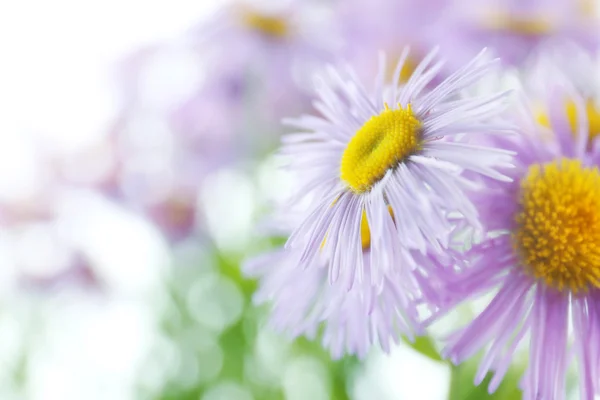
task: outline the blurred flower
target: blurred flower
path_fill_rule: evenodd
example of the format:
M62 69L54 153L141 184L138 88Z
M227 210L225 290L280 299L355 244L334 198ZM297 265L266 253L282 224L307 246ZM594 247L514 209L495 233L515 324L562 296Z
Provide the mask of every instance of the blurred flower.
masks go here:
M564 110L572 132L576 133L578 124L587 124L587 134L588 138L586 146L588 154L596 164L600 161L594 158L594 146L600 146L595 139L600 133L600 76L597 65L597 57L591 55L583 49L569 42L560 42L550 45L542 46L532 59L531 65L523 72L526 90L533 103L538 122L547 127L551 125L548 112L547 98L562 99ZM582 108L578 108L577 100L582 100L586 105ZM578 111L582 111L584 115L578 115ZM550 86L548 82L554 82Z
M117 72L123 107L112 133L117 166L112 173L110 189L111 194L154 221L172 242L177 242L204 231L198 207L203 182L208 175L222 168L244 166L273 148L281 131L280 120L282 115L301 111L308 105L308 97L300 90L306 83L313 65L331 58L335 45L334 26L325 11L311 3L296 1L277 8L236 4L225 6L208 22L201 23L181 37L140 50L123 61ZM324 40L322 35L333 40Z
M190 133L203 135L204 140L228 140L227 151L235 157L260 154L274 145L281 131L280 118L291 113L300 112L308 106L309 98L304 88L310 86L313 70L324 62L334 59L340 44L338 28L330 8L311 1L292 0L283 2L237 1L222 8L212 20L191 30L187 37L193 49L203 56L210 81L185 102L175 117L177 126ZM201 123L206 125L206 119L220 124L216 127L197 126Z
M103 284L93 266L90 262L84 255L74 252L70 262L66 269L46 276L24 275L21 278L20 286L24 289L32 292L36 291L42 293L46 291L53 292L58 292L66 287L74 287L82 289L85 291L99 291L103 290Z
M319 100L315 105L323 117L304 116L287 122L305 131L285 136L282 152L289 160L289 169L295 176L295 192L290 196L289 204L296 205L310 197L314 203L288 240L287 247L300 249L299 265L313 265L313 260L321 256L328 260L330 282L341 279L348 288L365 280L362 250L370 249L370 280L373 285L381 287L386 276L392 277L404 269L412 271L419 268L410 250L418 250L423 254L440 253L446 248L454 222L448 218L448 213L459 211L471 225L478 226L476 211L464 192L473 188L473 183L462 175L464 170L502 180L507 178L494 169L499 165L509 165L510 153L489 147L469 145L464 139L476 135L485 135L510 132L506 124L492 120L504 108L505 92L478 98L457 98L457 92L469 86L490 72L494 62L484 60L482 55L429 91L423 90L443 65L433 51L425 58L405 86L398 86L399 73L409 53L405 50L395 71L394 84L390 87L384 87L382 73L377 77L375 94L370 96L350 72L338 72L331 68L318 87ZM368 244L361 240L360 226L369 223L370 239ZM282 213L289 213L288 207Z
M529 364L522 382L525 399L566 399L566 373L571 360L570 354L575 353L579 371L581 399L590 399L599 391L600 327L600 247L600 172L597 166L598 146L587 147L589 136L584 99L571 93L567 98L557 86L553 96L545 98L546 122L538 123L540 117L526 110L531 106L521 102L511 117L523 132L520 136L494 139L497 145L517 152L516 168L507 172L513 182L486 181L485 189L474 196L483 225L494 236L474 246L464 254L469 265L450 286L460 298L476 297L499 287L492 301L471 323L450 337L445 353L456 364L485 349L475 383L480 384L490 369L496 371L488 386L491 393L497 388L507 371L519 345L526 334L530 334ZM573 130L570 119L566 98L573 102L578 117ZM575 339L572 349L567 338L572 332Z
M505 65L521 66L530 53L540 44L548 40L569 39L594 52L598 49L599 39L598 34L598 21L594 15L583 10L579 2L570 0L485 0L475 3L463 0L454 0L450 14L437 25L438 30L435 35L442 46L443 53L449 60L452 66L463 63L485 47L492 47Z
M391 81L394 68L404 48L410 46L411 52L404 64L400 76L400 82L406 82L418 64L428 53L432 45L437 45L436 40L432 40L433 26L447 11L448 0L401 1L373 0L367 8L364 2L359 0L345 0L336 3L336 11L339 16L344 40L344 45L341 52L343 57L351 63L361 78L369 78L375 75L379 69L375 56L378 51L384 51L389 58L387 81Z
M270 121L299 108L307 99L301 89L309 83L314 68L325 61L333 59L336 51L340 45L337 23L328 7L312 1L287 0L282 2L237 1L223 8L211 22L200 26L191 32L192 38L201 52L207 56L214 74L234 74L237 79L237 89L238 100L247 98L251 90L256 91L263 107L257 107L256 112L267 113Z
M90 158L79 166L72 162L78 158L57 158L50 149L44 148L32 137L30 149L37 156L28 171L13 171L13 175L30 181L25 190L12 186L0 189L0 254L4 267L3 291L0 296L22 292L29 294L36 293L55 294L64 290L81 291L92 294L105 294L117 286L112 269L114 260L109 263L103 261L103 251L98 250L98 240L102 243L99 248L109 245L132 217L121 205L101 193L97 188L107 189L113 185L108 178L113 175L89 173L88 167L96 162ZM141 238L136 236L128 238L130 247ZM117 226L110 225L116 217ZM121 257L128 253L121 250ZM111 238L103 237L107 232ZM147 278L153 275L147 271ZM17 179L16 184L24 183ZM135 234L144 232L138 229Z
M23 198L0 202L0 232L3 242L7 247L4 269L3 296L21 291L29 293L58 292L59 289L91 290L102 290L103 285L92 262L81 248L68 236L72 233L64 230L64 214L61 209L61 199L69 190L55 182L42 188L37 188L35 193Z
M145 113L128 120L124 118L116 122L112 131L102 140L82 153L68 159L55 160L53 164L66 183L75 187L88 188L99 192L124 207L145 217L154 223L169 241L176 243L198 232L197 190L206 171L201 159L196 159L183 142L176 140L170 131L158 117Z

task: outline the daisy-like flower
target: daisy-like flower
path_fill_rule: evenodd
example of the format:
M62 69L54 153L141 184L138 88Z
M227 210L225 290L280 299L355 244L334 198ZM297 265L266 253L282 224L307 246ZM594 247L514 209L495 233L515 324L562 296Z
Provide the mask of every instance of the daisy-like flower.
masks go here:
M541 44L549 40L564 39L572 40L590 51L597 51L599 42L597 33L598 21L589 11L584 10L582 1L562 0L483 0L475 3L463 0L454 0L454 6L451 13L433 28L437 31L435 35L451 62L460 64L484 47L489 46L496 52L505 65L521 66L531 52Z
M430 312L435 310L436 302L442 302L436 296L443 284L444 264L437 258L422 256L416 251L415 256L421 264L437 272L428 276L421 273L399 277L385 277L380 288L373 286L370 281L370 228L363 218L360 231L365 279L356 282L350 290L340 281L328 283L328 262L318 258L314 264L305 269L298 267L299 252L280 249L248 261L243 268L247 276L259 279L259 287L253 298L257 304L272 303L270 321L275 329L289 334L293 338L302 335L314 340L323 324L322 345L330 351L333 358L339 358L346 354L355 354L362 359L374 345L379 345L385 352L389 352L392 344L400 341L403 336L413 341L415 336L424 334L424 329L420 321L420 305L430 306ZM426 296L417 296L422 291ZM422 301L426 297L427 305Z
M478 225L477 211L464 192L474 186L464 173L470 172L501 180L509 179L496 171L496 167L510 165L510 152L466 143L470 136L510 132L510 127L491 119L503 109L504 92L485 97L461 98L459 92L484 76L495 63L480 56L430 90L424 90L443 65L434 50L421 62L405 85L398 86L399 75L409 51L405 49L395 70L394 83L387 88L383 83L385 59L381 61L382 69L377 79L374 92L370 94L355 77L350 69L339 72L331 67L325 80L318 82L317 89L320 99L315 104L321 116L306 116L286 122L305 131L285 136L283 152L289 159L289 168L297 175L296 192L290 198L290 204L299 204L305 199L311 199L308 213L289 238L286 247L300 251L297 265L313 266L319 256L328 261L329 281L336 282L339 278L347 288L366 279L381 289L386 279L403 269L414 270L418 265L413 249L425 255L432 251L440 253L446 248L454 223L448 214L457 211L472 225ZM370 266L367 278L359 229L366 220L370 228L369 259Z
M585 100L568 90L555 90L545 103L546 116L543 122L534 110L510 114L523 131L522 135L498 141L498 145L516 151L515 168L507 172L513 182L487 181L485 189L477 193L475 200L484 228L495 233L494 238L485 239L468 250L465 255L469 267L457 274L457 279L447 286L461 298L475 297L497 289L495 296L481 313L465 327L450 336L444 354L455 363L460 363L480 351L485 350L476 379L478 385L490 370L496 371L490 382L489 391L493 392L501 382L518 348L529 337L529 362L522 381L523 399L565 399L567 370L572 361L576 361L579 373L581 399L591 400L600 388L600 173L597 164L598 146L590 145ZM576 110L575 131L572 125L567 98ZM524 102L517 104L522 111L531 108Z

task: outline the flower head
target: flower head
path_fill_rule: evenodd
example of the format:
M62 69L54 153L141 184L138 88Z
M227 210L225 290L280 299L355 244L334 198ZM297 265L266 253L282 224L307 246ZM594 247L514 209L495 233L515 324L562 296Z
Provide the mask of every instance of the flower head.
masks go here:
M246 274L261 278L257 301L273 300L273 321L276 326L295 335L315 335L322 321L324 325L324 342L336 357L348 352L362 355L377 342L385 350L402 335L412 337L423 333L421 321L424 315L434 313L445 300L441 288L448 272L444 267L454 255L448 244L452 231L466 222L477 226L475 207L468 202L465 191L475 187L465 174L485 175L495 179L508 179L494 170L497 165L509 166L510 152L467 144L466 140L475 134L507 133L511 128L492 119L502 108L504 93L482 98L462 98L459 92L482 77L494 64L480 57L430 90L425 89L442 66L434 51L425 58L405 85L399 86L399 74L409 53L405 50L395 71L393 86L384 86L385 68L379 75L374 93L370 95L349 69L342 73L330 68L326 79L318 82L319 101L315 103L321 117L306 116L287 122L308 131L285 136L282 153L289 159L289 167L295 176L296 190L282 210L285 217L309 204L298 220L287 218L292 232L285 249L251 261L246 267ZM465 217L457 222L452 213Z
M341 279L347 288L366 279L363 252L368 251L370 259L370 282L380 288L386 278L403 269L414 270L419 267L413 255L413 249L425 255L432 251L439 252L448 247L448 241L455 224L448 214L458 211L471 225L477 225L477 212L464 193L475 186L465 173L481 174L496 179L508 179L494 169L499 165L510 166L510 152L470 144L466 141L473 136L509 132L510 128L492 118L503 109L504 92L486 97L462 98L459 93L490 71L493 61L486 61L480 56L434 88L425 89L443 65L432 51L423 61L405 85L398 85L400 70L409 53L405 50L395 71L395 83L387 88L383 83L384 67L379 75L374 93L370 94L349 70L340 72L330 68L327 81L318 82L319 101L315 103L321 117L306 116L287 122L306 131L284 137L283 153L289 158L289 167L297 177L296 193L290 200L291 204L298 204L305 198L313 198L310 211L290 237L286 247L300 250L299 265L313 265L314 259L320 257L328 261L329 276L331 283ZM370 240L366 249L361 241L360 226L366 223L370 226Z
M485 239L468 250L465 256L469 265L449 286L462 299L498 289L492 301L470 324L451 336L445 354L454 362L461 362L485 347L485 352L475 381L479 384L490 370L496 371L488 389L493 392L500 383L525 335L530 334L529 364L523 378L524 399L566 399L566 372L570 363L569 350L574 351L579 369L581 398L590 400L599 389L600 319L600 173L596 162L595 147L589 148L585 100L572 94L569 103L555 90L555 96L548 98L544 108L546 113L542 122L533 107L522 113L512 113L513 118L523 131L522 135L504 139L498 145L517 151L514 170L507 171L513 182L487 181L485 189L475 195L483 225L495 237ZM577 122L572 124L570 107L575 107ZM568 339L571 333L575 339L571 348ZM519 103L520 109L527 109L529 104Z

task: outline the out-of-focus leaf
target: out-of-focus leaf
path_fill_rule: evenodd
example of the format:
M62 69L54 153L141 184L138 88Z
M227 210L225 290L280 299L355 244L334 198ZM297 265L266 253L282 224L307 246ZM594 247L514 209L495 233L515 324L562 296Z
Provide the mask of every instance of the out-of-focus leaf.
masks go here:
M444 361L440 355L433 342L430 338L426 336L417 337L415 341L411 343L407 338L403 337L404 342L409 346L421 354L435 361Z
M474 385L474 379L477 369L477 361L470 361L457 366L452 366L451 371L451 379L448 400L518 400L522 399L522 393L518 386L521 372L519 368L512 368L505 376L501 384L493 394L488 393L488 389L489 383L494 374L488 374L481 384L477 386Z

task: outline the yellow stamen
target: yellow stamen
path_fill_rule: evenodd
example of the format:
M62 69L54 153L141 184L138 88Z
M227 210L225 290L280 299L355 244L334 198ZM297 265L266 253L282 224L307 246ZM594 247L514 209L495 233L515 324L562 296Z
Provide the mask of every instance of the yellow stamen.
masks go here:
M370 248L371 240L371 234L367 218L366 211L363 210L361 222L361 241L363 250L366 250ZM394 213L392 208L389 204L387 207L393 221L395 222Z
M361 239L362 249L365 250L370 248L371 237L370 228L368 223L366 211L364 209L362 213L360 232L361 234Z
M361 236L361 240L362 250L366 250L370 249L371 239L371 234L366 212L364 209L362 212L360 231ZM394 221L394 213L392 208L388 204L388 210ZM321 250L324 247L327 239L327 234L321 243L320 248Z
M289 27L287 21L280 17L263 14L251 11L247 11L243 13L243 21L247 26L260 32L268 36L279 38L285 37L289 32Z
M586 103L586 110L588 122L588 145L591 145L592 141L600 134L600 110L596 107L595 102L590 98ZM571 100L567 100L565 107L567 116L573 135L575 135L577 130L577 110L575 102ZM546 112L539 112L537 118L538 122L543 126L550 128L550 122Z
M587 290L592 287L600 287L600 171L595 167L586 168L577 160L562 159L542 165L532 165L522 181L519 202L520 210L515 217L516 227L512 235L513 245L523 264L527 273L560 291L569 290L575 293Z
M340 172L342 180L346 182L352 191L358 194L369 191L375 183L382 179L387 171L395 167L409 156L419 150L421 145L421 123L413 113L409 103L404 110L399 103L397 110L390 109L386 103L385 108L379 115L371 117L356 133L348 144L342 156Z

